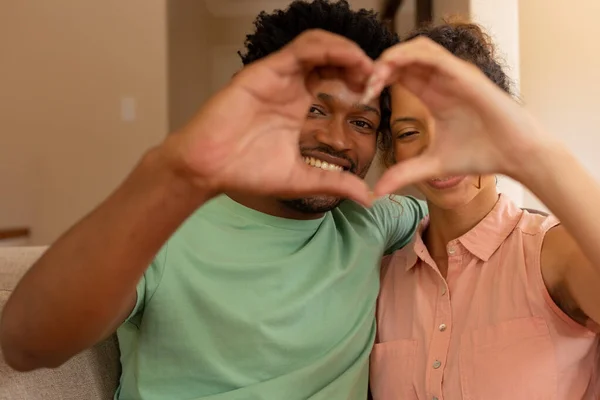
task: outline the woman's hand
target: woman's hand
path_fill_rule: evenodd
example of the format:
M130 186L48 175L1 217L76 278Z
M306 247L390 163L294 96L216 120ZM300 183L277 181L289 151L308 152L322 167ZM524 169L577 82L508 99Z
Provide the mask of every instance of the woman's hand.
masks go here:
M524 109L486 77L478 68L454 56L442 47L427 38L418 38L387 50L377 62L368 93L376 94L386 85L399 83L419 97L430 110L435 120L436 135L430 147L420 156L400 163L388 170L377 184L375 191L377 195L387 194L407 185L435 177L454 175L501 173L519 180L519 172L530 156L552 140L544 134L533 119Z

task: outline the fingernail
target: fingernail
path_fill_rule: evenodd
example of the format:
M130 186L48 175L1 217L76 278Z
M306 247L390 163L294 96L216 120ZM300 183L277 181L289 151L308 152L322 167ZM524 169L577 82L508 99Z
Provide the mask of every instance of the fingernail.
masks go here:
M370 102L373 99L374 95L374 91L372 87L367 87L367 88L360 101L361 104L365 104Z
M371 102L375 97L376 95L376 83L374 80L373 82L370 80L365 92L361 100L361 103L364 104Z
M380 90L381 80L377 74L373 74L370 78L367 84L366 90L362 100L362 104L368 103L374 99L377 95L379 90Z
M375 71L370 77L367 83L368 88L369 87L373 87L378 79L378 77Z

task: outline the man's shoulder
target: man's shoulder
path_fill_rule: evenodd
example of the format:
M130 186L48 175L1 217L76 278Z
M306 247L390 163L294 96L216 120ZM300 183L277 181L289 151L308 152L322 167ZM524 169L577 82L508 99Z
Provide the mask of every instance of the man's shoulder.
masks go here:
M340 205L339 210L342 214L357 214L372 217L376 217L384 214L388 216L393 215L401 216L399 215L405 211L410 213L417 211L425 215L428 214L427 203L412 196L390 195L378 199L374 202L372 207L366 208L354 202L348 201L345 202Z
M372 207L366 208L354 202L347 201L340 205L334 212L334 216L348 221L352 224L358 223L381 232L387 237L390 233L398 230L406 225L415 226L428 214L427 203L410 196L400 196L394 195L384 197L375 201Z

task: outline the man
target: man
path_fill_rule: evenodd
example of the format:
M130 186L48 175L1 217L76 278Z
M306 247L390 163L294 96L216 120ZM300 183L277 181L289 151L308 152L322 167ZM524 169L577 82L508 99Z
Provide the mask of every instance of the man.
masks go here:
M312 3L294 1L288 10L258 16L256 32L248 37L244 63L251 63L205 105L188 125L148 152L122 185L99 207L56 242L23 279L6 305L1 326L2 347L8 362L20 371L56 366L118 330L123 369L117 399L365 399L367 387L368 358L374 339L374 308L379 286L378 263L384 249L392 250L407 243L424 212L415 200L381 201L369 210L343 197L368 205L371 201L363 179L375 154L378 128L390 110L382 109L378 100L361 102L355 92L363 90L372 68L372 60L396 40L379 24L374 13L351 11L346 2L316 1ZM301 33L312 27L340 33L355 42L322 31Z

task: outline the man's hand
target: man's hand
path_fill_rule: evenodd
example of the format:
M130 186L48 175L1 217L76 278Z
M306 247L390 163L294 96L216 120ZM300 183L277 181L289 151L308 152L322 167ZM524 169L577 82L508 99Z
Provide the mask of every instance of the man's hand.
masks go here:
M309 195L324 194L350 198L365 205L370 201L366 184L354 175L311 168L302 161L299 150L299 135L311 102L311 85L319 79L341 79L358 94L363 91L373 68L373 63L356 44L344 38L322 31L307 31L280 51L243 69L228 86L213 97L187 126L169 138L165 144L178 162L180 168L198 185L213 195L228 191L245 192L283 197L299 197Z
M328 194L345 196L364 203L369 201L365 183L355 176L312 168L302 162L299 151L299 133L308 112L311 83L323 77L341 79L360 92L373 69L373 63L356 45L335 35L322 32L308 32L277 53L244 69L229 86L210 99L193 121L179 132L169 136L165 143L147 154L114 193L55 242L22 279L5 306L0 325L0 341L6 361L16 369L23 370L57 366L111 334L128 317L137 301L136 286L155 255L177 228L199 207L212 196L225 191L247 192L292 197L314 194Z
M442 47L425 38L419 38L388 49L377 62L368 93L376 93L386 84L399 83L419 97L429 109L435 120L435 133L431 144L422 155L398 164L386 172L375 188L376 194L380 195L392 192L401 187L431 178L452 175L502 173L517 179L528 157L535 151L552 142L537 125L533 118L516 102L489 80L478 68L454 56Z

